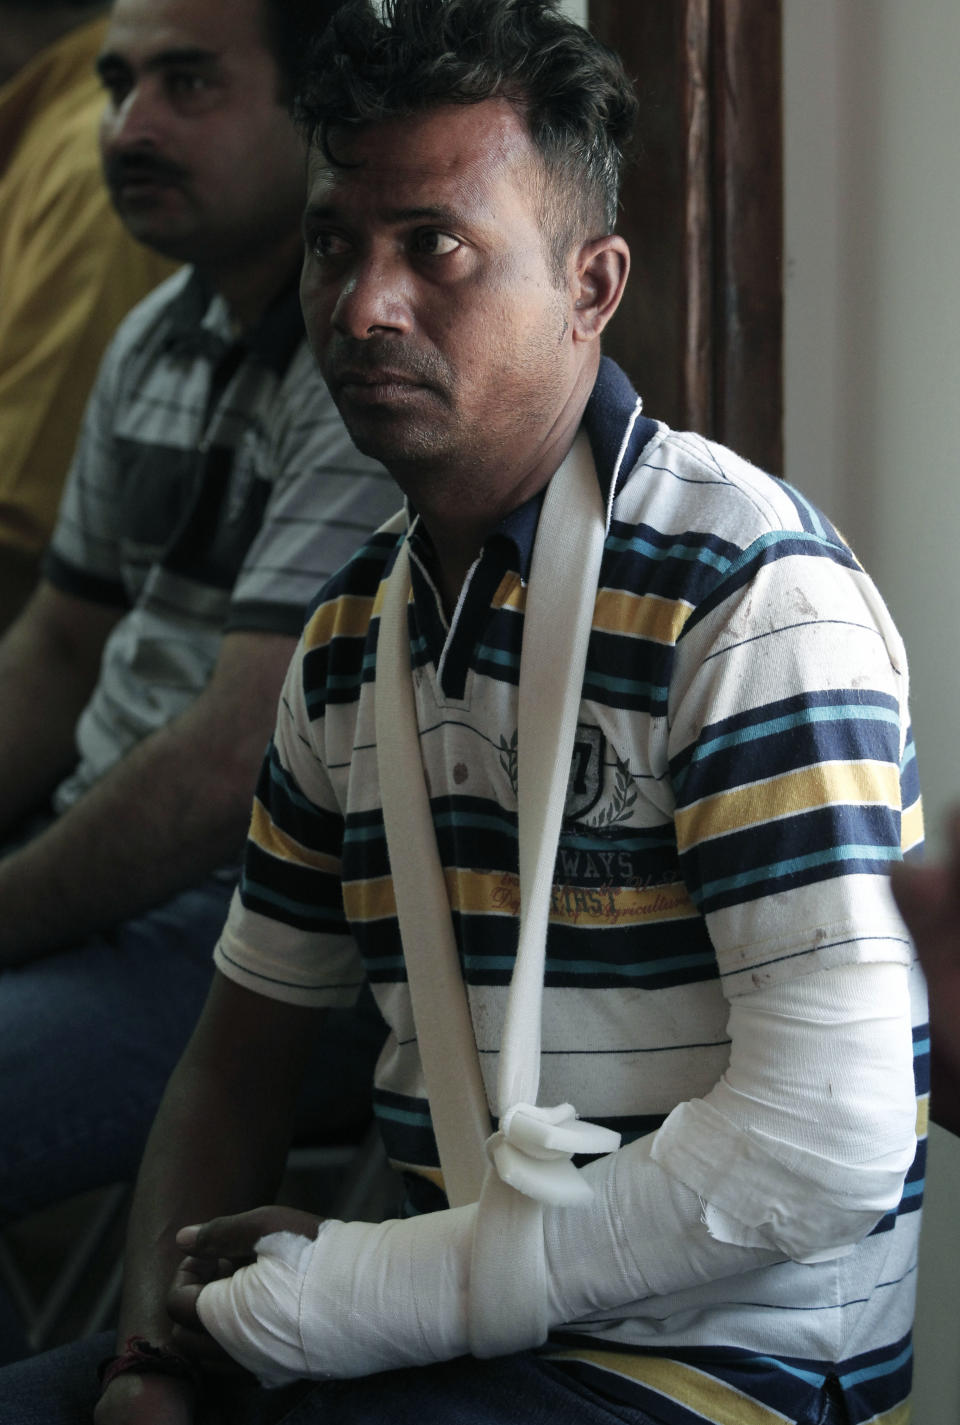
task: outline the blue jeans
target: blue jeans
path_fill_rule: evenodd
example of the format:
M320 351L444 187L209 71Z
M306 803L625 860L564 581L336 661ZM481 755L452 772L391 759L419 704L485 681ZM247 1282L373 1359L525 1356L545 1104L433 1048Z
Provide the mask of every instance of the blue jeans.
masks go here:
M87 1189L133 1179L162 1092L200 1013L213 975L212 952L226 915L233 886L211 877L158 908L66 951L0 974L0 1224ZM297 1138L335 1138L362 1130L370 1115L373 1069L386 1030L367 991L358 1010L329 1012L299 1107ZM7 1303L0 1298L0 1361L22 1355L23 1345Z
M212 878L156 909L72 949L0 974L0 1224L86 1189L133 1178L163 1089L190 1035L205 1000L213 972L212 952L227 913L232 886ZM360 1129L370 1117L373 1068L387 1029L366 990L356 1010L329 1012L299 1107L297 1138L334 1137Z
M217 1398L200 1409L196 1425L618 1425L664 1425L661 1419L590 1389L555 1363L525 1354L483 1362L467 1357L436 1366L391 1372L352 1381L303 1384L278 1391L263 1391L243 1381L234 1389L220 1387ZM0 1425L89 1425L96 1396L95 1365L114 1348L107 1336L69 1346L0 1370ZM826 1402L816 1425L846 1425L843 1408Z
M148 1130L167 1079L190 1034L206 996L212 973L211 953L226 914L232 887L211 878L161 907L77 946L0 974L0 1224L77 1192L134 1176Z

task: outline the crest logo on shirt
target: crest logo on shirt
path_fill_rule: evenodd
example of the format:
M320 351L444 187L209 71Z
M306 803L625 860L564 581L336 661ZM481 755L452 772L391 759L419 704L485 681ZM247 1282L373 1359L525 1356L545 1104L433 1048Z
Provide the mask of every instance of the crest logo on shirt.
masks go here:
M578 723L573 750L564 809L564 821L584 820L597 806L603 796L606 739L599 727ZM499 744L500 763L510 782L514 795L518 792L517 768L518 754L518 735L516 729L509 740L501 736ZM613 801L617 803L617 810L622 812L625 792L618 782L617 790L613 794ZM621 816L608 816L605 809L596 824L601 824L613 819L620 820ZM628 775L634 799L636 792ZM620 765L618 760L617 769L619 779ZM593 817L587 824L594 825Z
M605 739L599 727L579 723L576 732L564 810L564 820L582 819L595 807L602 794Z

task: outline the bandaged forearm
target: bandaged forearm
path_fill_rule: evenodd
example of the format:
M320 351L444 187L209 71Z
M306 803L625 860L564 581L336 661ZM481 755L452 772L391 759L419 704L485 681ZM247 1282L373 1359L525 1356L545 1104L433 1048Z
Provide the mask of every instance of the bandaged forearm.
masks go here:
M583 1169L595 1192L587 1207L545 1209L547 1318L551 1327L615 1310L623 1305L745 1271L789 1255L805 1261L844 1252L897 1202L914 1147L912 1052L905 974L899 966L876 965L821 972L738 1000L731 1012L731 1060L724 1078L705 1099L678 1107L660 1131ZM467 1351L471 1253L475 1206L381 1224L325 1223L316 1241L277 1233L258 1244L258 1263L204 1289L197 1304L202 1323L232 1356L270 1385L302 1377L345 1377L452 1358ZM504 1271L509 1269L512 1243L503 1236Z
M898 1202L915 1149L916 1108L909 998L904 967L879 963L824 971L736 1000L730 1014L731 1058L723 1078L705 1098L678 1106L658 1132L583 1170L595 1191L585 1215L545 1214L551 1320L574 1320L616 1309L627 1301L665 1295L786 1258L809 1262L845 1254Z
M820 972L734 1001L730 1015L731 1058L723 1078L705 1098L677 1106L657 1135L652 1152L654 1160L703 1199L707 1228L720 1240L770 1246L803 1263L831 1257L853 1247L898 1200L916 1149L916 1101L907 969L897 964L867 964Z

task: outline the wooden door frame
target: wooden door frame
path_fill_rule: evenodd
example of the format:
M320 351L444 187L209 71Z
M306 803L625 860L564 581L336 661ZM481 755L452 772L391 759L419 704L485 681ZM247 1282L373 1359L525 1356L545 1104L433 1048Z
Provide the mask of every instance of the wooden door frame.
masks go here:
M679 428L693 428L720 440L777 474L783 470L783 197L781 66L781 0L589 0L590 30L620 53L639 90L640 111L636 152L624 175L621 230L632 248L633 268L624 301L605 338L605 349L624 366L645 399L648 412Z

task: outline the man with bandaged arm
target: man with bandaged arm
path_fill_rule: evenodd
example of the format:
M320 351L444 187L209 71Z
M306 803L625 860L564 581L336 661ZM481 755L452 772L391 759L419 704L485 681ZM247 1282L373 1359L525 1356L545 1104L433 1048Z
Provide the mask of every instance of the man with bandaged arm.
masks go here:
M312 347L351 436L394 475L407 504L319 594L289 672L255 802L242 882L216 953L216 984L156 1121L134 1207L121 1331L96 1412L97 1425L144 1421L501 1422L893 1422L907 1419L926 1080L924 991L887 874L921 839L904 651L879 595L843 539L805 497L708 440L656 421L599 346L627 279L630 252L615 231L619 171L637 103L617 58L543 0L347 0L312 54L297 106L310 143L302 299ZM328 1009L350 1002L366 981L392 1031L377 1066L375 1098L387 1151L408 1185L404 1216L378 1224L333 1222L270 1204L287 1143L297 1080ZM21 1403L45 1379L45 1419L79 1419L81 1349L16 1374Z

